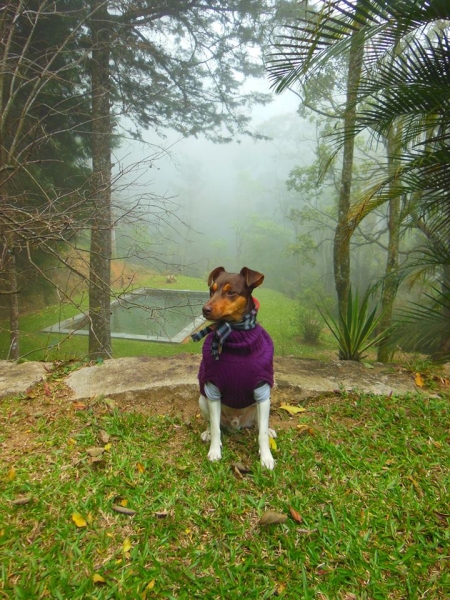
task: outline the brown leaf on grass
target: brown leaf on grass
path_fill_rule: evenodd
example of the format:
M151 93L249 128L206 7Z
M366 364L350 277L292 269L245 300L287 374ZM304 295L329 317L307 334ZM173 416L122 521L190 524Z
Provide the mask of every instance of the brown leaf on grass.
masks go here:
M438 520L439 520L446 523L447 522L450 520L450 514L438 512L439 511L434 511L434 513Z
M51 391L49 386L47 382L44 382L43 387L44 392L47 397L51 396Z
M166 510L160 510L162 511L157 511L155 512L155 516L160 519L162 519L168 517L170 513Z
M417 494L422 497L423 496L423 492L419 484L411 475L407 475L406 478L412 482L413 486L416 491Z
M139 473L143 474L145 471L145 467L142 463L138 462L136 466Z
M270 510L265 512L262 516L259 521L259 526L268 526L268 525L284 523L287 519L287 515L279 513Z
M243 463L239 462L232 462L231 465L232 469L239 472L241 474L246 474L251 473L251 469L245 466Z
M91 447L93 448L88 448L86 451L87 454L92 457L97 457L101 456L104 452L105 451L103 447Z
M301 516L294 508L290 507L290 513L292 517L296 522L301 523L303 522L303 520Z
M19 496L10 503L14 506L20 506L25 505L31 502L32 501L32 497Z
M110 435L104 430L100 430L98 436L99 439L101 443L106 444L110 441Z
M294 415L301 413L306 411L306 409L302 407L286 404L284 403L279 406L279 408L288 412L289 414Z
M76 401L72 402L72 408L75 410L80 410L78 411L86 410L88 407L88 405L82 402L81 402Z
M103 401L104 403L109 409L114 410L117 408L116 402L111 398L104 398Z
M97 573L96 573L92 576L92 580L94 584L99 584L101 585L106 584L106 580L100 575Z
M129 508L125 506L121 506L116 504L112 504L112 508L115 512L123 514L128 516L132 516L136 514L136 511Z

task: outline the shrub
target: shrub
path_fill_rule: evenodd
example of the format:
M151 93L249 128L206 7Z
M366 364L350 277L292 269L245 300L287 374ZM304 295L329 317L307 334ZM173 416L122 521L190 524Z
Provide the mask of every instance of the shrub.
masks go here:
M379 343L385 339L392 328L387 329L377 334L375 332L380 323L381 315L376 316L377 310L377 306L368 314L368 304L372 289L369 287L360 303L357 290L354 297L350 288L346 314L341 314L339 322L333 317L329 311L325 315L325 311L319 309L325 322L338 342L339 348L339 358L343 360L352 360L359 361L364 357L363 353L370 347Z

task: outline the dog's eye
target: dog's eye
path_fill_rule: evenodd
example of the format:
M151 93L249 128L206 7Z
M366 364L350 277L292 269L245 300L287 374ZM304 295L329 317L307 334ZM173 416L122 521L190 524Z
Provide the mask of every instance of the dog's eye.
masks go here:
M236 296L237 293L234 290L230 289L228 290L227 291L227 296L234 297L232 296Z

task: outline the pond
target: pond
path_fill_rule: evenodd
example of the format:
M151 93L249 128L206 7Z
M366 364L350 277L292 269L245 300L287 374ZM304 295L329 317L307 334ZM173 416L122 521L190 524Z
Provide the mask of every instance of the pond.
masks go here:
M111 303L111 337L134 340L180 343L187 340L194 331L203 324L202 307L209 297L209 293L186 290L177 290L141 288L116 300ZM50 333L89 335L88 318L85 314L81 313L73 317L46 328L42 331Z

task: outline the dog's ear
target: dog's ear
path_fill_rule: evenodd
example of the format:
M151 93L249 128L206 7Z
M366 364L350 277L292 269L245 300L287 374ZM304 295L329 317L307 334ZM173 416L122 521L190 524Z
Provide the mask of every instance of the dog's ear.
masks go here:
M249 287L253 290L254 289L262 284L264 280L264 275L258 272L252 270L244 266L239 273L245 278L246 284Z
M221 266L216 268L209 274L208 279L208 286L212 286L211 285L217 278L220 273L225 271L225 268Z

